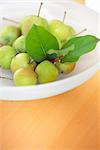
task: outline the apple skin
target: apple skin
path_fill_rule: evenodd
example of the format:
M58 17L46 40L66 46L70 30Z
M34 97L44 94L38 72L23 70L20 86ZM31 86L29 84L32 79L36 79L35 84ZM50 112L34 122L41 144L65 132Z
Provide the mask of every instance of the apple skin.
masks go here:
M62 22L58 20L52 20L50 24L49 23L50 32L58 39L62 42L64 42L67 38L69 34L69 28L67 28L67 26Z
M30 63L30 58L28 54L26 53L19 53L21 54L17 54L12 60L11 63L10 68L13 73L17 71L16 70L20 69L21 68L31 67L33 70L35 69L37 65L35 61L32 61L32 63Z
M57 68L58 68L61 73L67 74L71 73L74 69L76 65L76 63L72 63L68 62L62 63L58 62L56 63L55 64Z
M23 34L27 34L31 28L33 24L44 27L44 28L48 30L49 28L49 26L47 20L41 17L35 16L31 16L27 18L24 22L22 28L22 32Z
M67 25L68 29L69 27L69 32L70 32L67 40L71 39L76 33L75 29L71 26Z
M68 25L67 26L69 29L69 34L66 41L62 42L62 48L66 42L72 38L73 38L76 33L75 29L72 27Z
M26 67L28 68L21 68L17 70L14 74L13 80L15 85L18 86L30 86L38 84L37 83L37 76L35 72L33 71L31 67Z
M18 24L20 29L22 30L22 28L25 22L29 17L30 16L24 16L24 18L23 16L19 22L19 24Z
M18 54L12 59L10 68L13 73L17 70L21 68L29 67L31 65L29 63L30 59L29 55L25 53L21 53L19 54Z
M46 83L55 81L59 75L59 71L58 70L54 64L47 60L46 60L42 62L36 67L35 71L37 74L39 83Z
M13 42L13 47L14 47L17 53L22 53L26 52L25 40L25 36L21 35L23 36L21 36L15 40L14 44Z
M0 47L0 66L4 69L10 69L10 66L12 59L16 54L16 52L14 48L10 46L2 46L4 47Z
M57 40L59 45L59 49L62 49L63 45L62 43L58 38Z
M21 35L21 32L19 28L15 26L5 26L0 33L0 44L5 45L10 45L11 46L16 39Z
M66 25L62 22L58 20L52 20L50 24L49 25L50 32L58 39L59 39L62 44L62 46L75 34L75 30L70 26Z

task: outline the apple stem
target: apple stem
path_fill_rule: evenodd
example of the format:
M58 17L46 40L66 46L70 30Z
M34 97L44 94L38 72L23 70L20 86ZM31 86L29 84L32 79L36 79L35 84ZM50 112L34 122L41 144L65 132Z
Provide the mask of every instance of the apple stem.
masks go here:
M77 36L85 32L86 30L87 32L87 28L84 29L78 33L73 36Z
M64 10L63 22L64 24L66 16L67 12L65 11Z
M6 21L7 21L11 22L16 24L20 23L16 21L8 18L3 17L2 19Z
M14 80L8 77L4 77L0 76L0 79L12 80Z
M52 63L59 62L61 61L59 60L61 59L58 58L50 60Z
M39 18L41 10L43 3L42 1L40 4L40 6L38 11L38 15L37 15Z

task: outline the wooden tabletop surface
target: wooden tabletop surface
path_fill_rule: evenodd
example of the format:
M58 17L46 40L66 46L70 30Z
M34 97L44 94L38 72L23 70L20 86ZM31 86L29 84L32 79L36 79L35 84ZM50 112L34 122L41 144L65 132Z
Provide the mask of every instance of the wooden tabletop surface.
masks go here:
M99 131L100 107L99 103L100 99L99 94L100 89L99 85L100 83L99 76L100 78L99 72L88 81L82 85L70 91L60 95L51 98L35 101L26 101L20 102L12 101L14 102L8 101L0 101L0 150L100 150L99 135Z
M100 90L98 82L99 82L99 72L94 77L79 87L75 89L60 95L50 98L42 100L36 101L16 102L0 101L0 127L1 131L0 138L1 150L100 150L99 139L99 121L100 117L99 112L99 90Z

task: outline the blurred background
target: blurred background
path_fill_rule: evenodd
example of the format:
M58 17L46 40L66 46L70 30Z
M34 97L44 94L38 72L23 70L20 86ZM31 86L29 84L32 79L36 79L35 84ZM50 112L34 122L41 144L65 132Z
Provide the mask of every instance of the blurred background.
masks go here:
M91 8L98 12L100 15L100 0L86 0L86 5Z
M100 13L100 9L99 8L100 4L100 0L74 0L72 1L77 1L80 2L78 1L83 2L85 1L86 5L91 8ZM55 1L53 0L0 0L0 3L4 3L15 2L19 2L24 1L22 2L29 1ZM62 0L65 1L70 1L72 0ZM55 0L58 1L63 1L61 0Z

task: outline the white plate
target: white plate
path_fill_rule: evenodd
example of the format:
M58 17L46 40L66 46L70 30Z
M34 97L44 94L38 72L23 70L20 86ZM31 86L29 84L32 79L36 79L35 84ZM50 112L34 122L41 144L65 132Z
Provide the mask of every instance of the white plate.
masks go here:
M60 94L64 92L72 89L78 86L83 83L87 80L94 75L98 68L99 61L98 60L98 51L96 47L96 50L82 57L81 58L77 64L76 68L75 69L71 74L67 75L60 76L58 80L54 82L48 84L38 85L27 87L15 87L11 81L4 80L0 80L0 99L3 100L33 100L37 99L44 98ZM98 36L98 14L92 10L84 6L72 2L60 3L46 3L45 1L44 7L42 10L41 15L45 17L49 20L56 18L62 19L63 13L66 9L68 11L68 15L66 19L66 23L73 25L76 29L78 31L83 30L81 29L87 28L88 30L85 34L93 34L97 36ZM3 5L3 3L0 7L0 27L6 24L9 24L6 22L1 20L2 17L6 17L18 20L19 19L23 16L31 14L36 14L39 6L39 3L33 3L28 3L19 3L14 4L12 3ZM5 71L1 69L0 70L0 75L11 77L12 75L10 71Z

